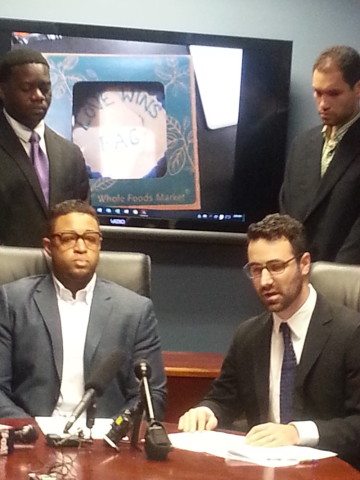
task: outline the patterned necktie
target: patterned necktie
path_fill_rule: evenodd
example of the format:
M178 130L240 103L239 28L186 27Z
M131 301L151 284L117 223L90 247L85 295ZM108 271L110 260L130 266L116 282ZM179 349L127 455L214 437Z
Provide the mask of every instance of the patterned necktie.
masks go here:
M333 139L329 139L324 145L321 160L321 177L323 177L327 170L334 156L336 147L339 142L339 140Z
M30 158L33 164L37 174L44 197L45 201L48 206L49 203L49 164L48 159L46 155L41 148L39 144L40 138L39 134L37 132L33 131L29 140L31 145Z
M284 348L284 352L281 372L280 389L280 423L286 424L293 420L293 414L292 410L293 402L293 396L295 379L297 362L291 338L291 331L287 323L283 322L280 326L280 330L283 334Z

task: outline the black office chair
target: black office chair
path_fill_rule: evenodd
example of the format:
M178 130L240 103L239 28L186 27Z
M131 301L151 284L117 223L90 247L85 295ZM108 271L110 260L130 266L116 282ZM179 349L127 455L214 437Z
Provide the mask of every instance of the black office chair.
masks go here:
M325 296L329 301L344 305L360 312L360 266L318 261L312 264L310 279L312 284L317 291Z
M150 298L151 292L151 261L149 256L141 253L102 251L100 254L100 260L96 271L99 276L105 279L110 280L118 284ZM39 248L21 247L0 246L0 285L28 276L46 273L50 272L51 260L43 250Z

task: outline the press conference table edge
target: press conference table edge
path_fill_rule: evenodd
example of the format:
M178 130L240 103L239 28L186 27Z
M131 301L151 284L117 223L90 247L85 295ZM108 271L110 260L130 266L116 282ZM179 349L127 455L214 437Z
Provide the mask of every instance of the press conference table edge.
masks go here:
M133 449L128 445L121 446L119 454L105 445L98 439L93 445L84 446L79 449L73 448L62 449L62 454L74 457L74 465L78 469L76 477L68 477L80 480L96 480L100 473L103 480L112 480L120 477L124 480L164 480L170 478L174 480L196 480L205 479L210 477L214 480L225 478L230 480L242 478L248 480L254 480L271 478L271 480L334 480L360 480L360 472L336 457L324 460L308 465L270 469L263 467L236 462L236 465L230 465L220 458L205 454L183 451L175 449L171 451L165 461L157 461L147 460L141 448ZM4 418L0 420L1 424L19 427L29 424L35 425L39 432L39 437L35 445L29 448L25 447L16 448L14 452L6 457L0 457L0 477L9 480L17 480L28 479L27 474L32 471L45 473L50 464L59 456L59 450L46 445L45 438L37 425L35 420L29 417L20 419ZM168 433L177 431L176 425L164 423Z

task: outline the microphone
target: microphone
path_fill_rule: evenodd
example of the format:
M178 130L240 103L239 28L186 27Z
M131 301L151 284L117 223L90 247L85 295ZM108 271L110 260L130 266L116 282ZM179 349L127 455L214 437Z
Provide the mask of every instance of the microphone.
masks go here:
M35 443L38 438L38 433L34 426L29 424L24 426L20 428L15 428L14 431L14 443L24 444L28 444Z
M142 399L134 409L126 409L120 413L115 417L108 433L104 437L104 441L109 445L118 451L119 451L118 445L121 439L127 435L130 430L132 430L131 444L136 444L138 440L139 429L142 415L145 408L143 396L144 390L146 390L146 409L149 420L154 420L154 415L148 380L151 374L151 368L145 360L140 360L140 362L134 366L134 371L136 376L141 382L141 393Z
M154 413L153 405L150 390L149 381L151 374L151 368L145 359L141 359L135 366L134 371L136 376L142 383L145 400L145 406L148 418L148 422L149 421L155 420Z
M38 437L38 433L33 425L28 425L21 427L14 428L11 426L0 424L0 456L9 454L13 452L15 444L28 444L35 443Z
M73 411L66 424L64 429L64 433L68 433L70 429L83 412L91 406L92 406L96 396L99 397L103 394L106 388L118 371L120 367L122 357L122 353L119 351L115 351L108 357L94 370L85 386L85 393L80 401Z
M145 436L145 451L148 459L155 460L165 460L172 446L164 427L160 422L155 420L154 412L149 381L151 374L151 369L146 360L140 360L136 365L134 371L136 376L141 382L141 386L142 402L145 398L145 404L148 420L148 425Z
M112 447L119 451L118 444L122 438L126 436L133 425L134 421L132 417L134 412L129 409L125 409L124 412L120 413L114 420L108 433L104 437L105 442L109 444Z

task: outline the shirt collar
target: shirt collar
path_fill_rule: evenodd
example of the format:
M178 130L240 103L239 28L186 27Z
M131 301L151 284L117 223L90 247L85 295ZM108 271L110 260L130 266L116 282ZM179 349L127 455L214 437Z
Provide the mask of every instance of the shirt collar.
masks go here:
M89 282L84 289L77 291L74 299L71 292L71 291L64 286L55 276L54 274L52 275L55 287L56 295L62 300L68 302L82 301L89 305L92 300L94 289L96 281L96 272L93 276Z
M331 140L335 142L336 143L340 141L347 131L360 117L360 110L356 115L345 124L339 127L333 126L335 127L331 127L327 125L323 125L322 132L324 139L330 140L330 133L332 133L332 135Z
M29 142L32 131L36 131L39 135L41 139L44 138L45 124L44 120L41 120L37 126L32 130L27 127L16 120L7 113L5 109L2 110L8 122L13 129L16 134L21 140L25 142Z
M317 292L310 283L309 286L309 294L306 300L302 306L286 321L288 324L296 340L305 337L307 332L308 327L311 319L312 314L314 310L317 298ZM277 334L279 332L280 324L285 321L282 319L274 312L273 315L273 331Z

